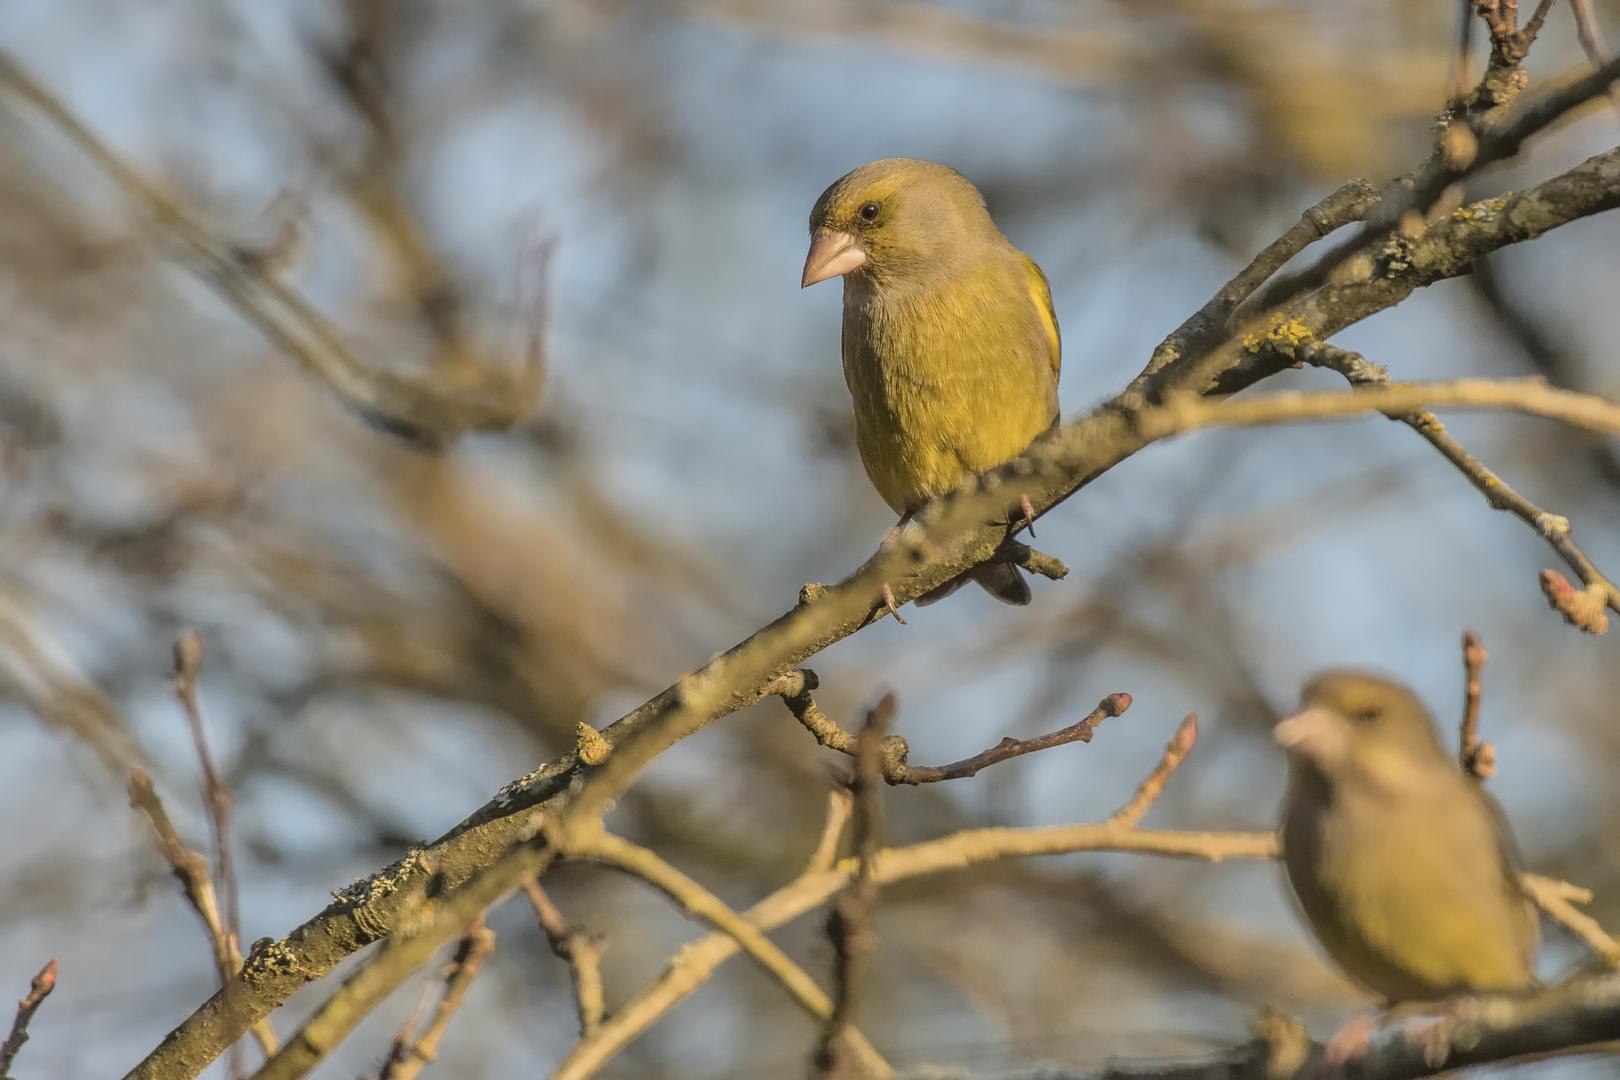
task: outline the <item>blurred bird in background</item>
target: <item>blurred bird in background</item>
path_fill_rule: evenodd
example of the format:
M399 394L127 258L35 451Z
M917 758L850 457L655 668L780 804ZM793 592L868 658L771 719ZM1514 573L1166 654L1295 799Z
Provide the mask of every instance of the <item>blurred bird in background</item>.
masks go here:
M1352 980L1387 1003L1435 1002L1457 994L1522 991L1534 986L1533 956L1538 943L1538 919L1517 878L1518 853L1505 817L1497 805L1444 749L1428 712L1407 688L1367 674L1335 670L1313 678L1302 691L1303 711L1277 725L1274 736L1289 754L1289 783L1282 810L1283 863L1301 914L1327 953Z
M953 169L925 161L897 158L865 164L834 183L818 198L809 220L812 238L801 285L845 277L842 348L845 378L853 399L857 445L867 473L880 495L901 517L894 538L923 504L955 487L965 476L984 472L1014 457L1057 421L1060 339L1048 282L1039 267L997 230L976 187ZM1006 604L1029 604L1031 592L1015 565L986 562L966 574ZM960 587L960 579L923 596L918 604L932 603Z

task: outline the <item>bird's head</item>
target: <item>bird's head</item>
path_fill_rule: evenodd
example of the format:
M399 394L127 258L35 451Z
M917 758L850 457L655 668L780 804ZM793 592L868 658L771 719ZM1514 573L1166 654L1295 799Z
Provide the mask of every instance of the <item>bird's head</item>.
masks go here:
M944 166L916 159L894 158L865 164L835 182L818 199L809 218L812 240L801 283L802 287L846 274L877 279L895 279L935 269L946 273L956 260L969 258L983 241L1000 237L976 188L959 173Z
M1273 733L1294 764L1333 784L1358 779L1391 789L1430 775L1436 763L1450 762L1426 710L1410 689L1379 677L1355 671L1330 671L1314 677L1302 690L1302 711L1278 724Z

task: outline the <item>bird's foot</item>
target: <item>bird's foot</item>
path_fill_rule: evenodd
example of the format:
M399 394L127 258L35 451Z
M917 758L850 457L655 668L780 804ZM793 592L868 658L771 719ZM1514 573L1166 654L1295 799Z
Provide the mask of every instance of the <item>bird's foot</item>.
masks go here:
M889 584L885 582L882 587L882 596L888 610L901 625L907 625L906 621L900 614L896 600Z
M1331 1038L1324 1048L1324 1058L1329 1064L1340 1065L1364 1055L1370 1046L1371 1037L1389 1023L1389 1014L1385 1012L1362 1015L1352 1020Z
M1026 494L1021 496L1021 508L1024 515L1025 526L1028 530L1031 538L1035 538L1033 527L1035 519L1035 514L1030 500Z

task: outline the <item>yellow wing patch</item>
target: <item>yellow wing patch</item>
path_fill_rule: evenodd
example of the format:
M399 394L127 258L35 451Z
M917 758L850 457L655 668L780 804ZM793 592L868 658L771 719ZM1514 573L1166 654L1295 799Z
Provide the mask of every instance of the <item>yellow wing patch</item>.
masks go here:
M1058 380L1061 368L1061 338L1047 278L1036 263L1028 256L1019 252L1024 267L1029 291L1045 331L1049 346L1054 384Z

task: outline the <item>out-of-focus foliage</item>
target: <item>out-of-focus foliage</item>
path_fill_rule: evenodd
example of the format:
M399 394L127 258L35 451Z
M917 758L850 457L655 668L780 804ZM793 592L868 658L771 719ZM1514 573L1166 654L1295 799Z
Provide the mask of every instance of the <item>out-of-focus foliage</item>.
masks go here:
M164 682L172 636L194 625L210 647L201 694L237 799L244 941L286 933L342 885L452 825L492 792L791 605L801 582L841 578L892 523L856 461L838 360L837 289L796 290L808 207L825 184L865 159L907 154L951 163L981 186L1000 225L1050 276L1066 345L1064 409L1086 407L1126 382L1163 335L1323 190L1354 174L1380 181L1417 161L1446 88L1456 6L1449 2L681 0L159 2L13 0L0 11L0 44L194 219L308 297L375 371L446 379L521 356L545 302L546 384L519 425L430 448L366 427L185 267L164 228L26 105L0 99L0 821L0 985L19 992L47 955L62 956L61 980L26 1048L27 1076L108 1076L129 1067L214 988L208 947L121 793L128 767L145 763L190 843L207 836L189 736ZM1447 725L1461 702L1458 633L1473 625L1491 648L1483 722L1502 763L1495 782L1534 867L1596 889L1598 919L1620 924L1620 670L1613 638L1581 638L1544 608L1534 578L1547 553L1399 424L1358 424L1202 435L1131 460L1040 523L1040 544L1076 568L1019 612L966 592L897 626L885 621L817 659L823 708L843 721L890 688L915 761L942 761L1070 721L1111 690L1137 701L1093 741L995 767L972 780L887 794L892 838L918 840L969 824L1089 821L1126 798L1183 711L1200 710L1206 735L1149 820L1184 827L1264 827L1273 821L1283 766L1265 734L1308 673L1331 664L1371 664L1414 684ZM999 1066L1202 1050L1237 1040L1262 1002L1304 1012L1324 1031L1355 1002L1293 925L1272 866L1213 867L1104 856L998 866L891 890L879 906L877 972L861 1027L896 1061ZM1598 218L1500 258L1491 282L1439 287L1345 336L1399 377L1527 373L1617 397L1616 220ZM834 766L770 700L679 745L620 803L609 822L743 905L793 875L811 849ZM441 1049L444 1076L534 1075L562 1057L574 1034L567 979L526 912L512 904L491 916L500 944ZM609 1076L774 1076L801 1069L813 1028L778 988L738 961L609 1066ZM1527 495L1569 516L1599 566L1620 567L1620 456L1541 422L1475 419L1453 429ZM695 929L633 882L569 867L547 882L566 917L606 934L609 1007L638 988ZM1615 141L1615 116L1596 112L1548 138L1525 167L1541 175ZM363 1026L320 1075L369 1069L417 1001L412 988ZM1532 57L1532 77L1552 79L1581 62L1561 6ZM814 972L829 961L814 918L777 935ZM1553 970L1578 954L1556 935L1544 956Z

